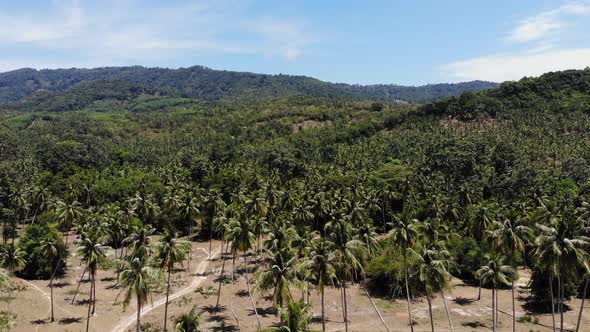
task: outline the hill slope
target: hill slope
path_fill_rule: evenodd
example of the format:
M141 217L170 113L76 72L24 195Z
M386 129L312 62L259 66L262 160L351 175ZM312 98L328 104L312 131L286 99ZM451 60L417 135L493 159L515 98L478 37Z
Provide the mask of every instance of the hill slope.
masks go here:
M353 85L338 83L331 83L304 76L253 74L255 73L214 70L200 66L176 69L135 67L112 67L89 69L70 69L38 70L26 68L0 74L0 103L13 102L28 96L37 91L63 92L83 82L102 80L120 80L160 89L174 89L180 96L208 100L250 100L301 95L310 96L335 96L377 100L390 102L400 100L412 103L420 103L460 94L466 91L479 91L497 86L496 83L477 81L453 84L435 84L416 87L393 85Z

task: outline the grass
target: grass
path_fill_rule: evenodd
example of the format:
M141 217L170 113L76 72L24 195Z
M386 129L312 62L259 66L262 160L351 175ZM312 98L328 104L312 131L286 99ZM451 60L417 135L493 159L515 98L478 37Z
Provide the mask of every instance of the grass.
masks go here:
M15 129L23 129L25 128L32 123L33 119L33 114L23 114L25 115L20 115L12 117L10 117L2 121L4 124L10 128Z

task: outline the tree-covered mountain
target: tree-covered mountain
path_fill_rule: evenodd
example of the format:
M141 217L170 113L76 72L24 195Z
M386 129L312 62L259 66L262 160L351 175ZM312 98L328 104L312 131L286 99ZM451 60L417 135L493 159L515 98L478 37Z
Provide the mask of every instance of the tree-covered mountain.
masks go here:
M458 95L466 91L479 91L497 86L496 83L476 81L453 84L435 84L415 87L395 85L354 85L324 82L310 77L285 75L270 75L241 72L215 70L199 66L176 69L135 67L112 67L89 69L70 69L38 70L27 68L8 72L0 73L0 103L14 102L41 90L51 92L64 92L82 83L90 81L125 81L155 89L164 89L183 97L214 101L222 100L239 101L294 96L327 96L350 97L361 99L369 99L390 102L399 100L412 103L422 103L446 97Z

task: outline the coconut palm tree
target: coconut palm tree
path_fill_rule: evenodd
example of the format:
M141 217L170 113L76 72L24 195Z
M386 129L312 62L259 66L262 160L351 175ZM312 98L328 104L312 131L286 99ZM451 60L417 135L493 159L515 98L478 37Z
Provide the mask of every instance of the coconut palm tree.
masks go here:
M283 308L279 309L282 319L283 325L283 329L287 331L308 331L308 326L311 322L312 316L310 312L311 308L311 305L307 304L301 299L298 301L289 301L286 308L284 310Z
M25 267L26 263L25 257L25 253L17 247L16 247L14 243L10 243L3 246L0 254L0 268L7 270L11 278L17 272L21 270ZM12 287L9 293L7 305L8 307L7 311L10 313L11 309Z
M47 257L50 262L54 262L57 258L58 260L52 268L50 280L49 284L50 292L50 322L54 322L55 319L54 314L53 288L53 282L58 266L60 259L59 254L58 245L50 241L45 241L41 243L41 247L43 254Z
M362 265L359 258L366 250L362 241L353 239L353 229L351 224L346 221L346 217L336 215L334 219L327 223L325 227L332 241L336 245L335 258L335 265L338 277L343 293L343 301L344 315L345 331L348 331L348 318L346 284L348 280L353 280L363 273Z
M551 219L548 226L536 224L539 234L536 239L534 245L533 253L539 263L540 267L549 273L551 286L554 277L557 277L558 287L558 306L560 314L560 328L563 329L563 316L564 286L567 279L571 278L575 278L578 268L582 268L586 272L590 271L589 254L583 249L590 246L590 239L584 236L579 235L579 223L574 219L570 219L558 216ZM553 293L551 287L552 309L554 312Z
M407 254L409 249L413 249L417 238L418 234L413 225L413 223L417 223L417 220L409 220L407 213L403 213L399 218L394 219L393 227L388 236L392 243L400 249L403 253L404 271L405 285L409 322L412 332L414 331L411 310L411 305L408 281L408 274Z
M480 203L480 204L471 206L467 209L468 219L467 233L479 242L479 254L480 266L482 266L484 261L485 252L484 248L485 248L486 237L488 233L487 231L493 221L491 216L492 212L489 204ZM480 278L477 298L478 302L481 298L482 282Z
M91 315L94 315L95 311L96 297L96 274L98 270L99 263L106 258L106 248L100 243L100 239L93 234L87 234L83 233L81 237L82 239L81 244L78 250L82 258L81 259L86 265L87 270L89 274L91 287L89 297L89 305L87 319L86 331L89 331L89 323Z
M271 250L265 248L264 257L266 264L266 268L260 271L256 278L256 289L265 290L273 289L273 307L277 310L290 301L292 297L289 287L289 282L294 278L295 270L295 263L297 258L294 252L289 246L285 245L284 247Z
M157 254L157 258L160 263L160 267L163 271L165 268L167 275L166 298L164 318L164 331L167 331L167 322L168 310L171 276L172 271L175 263L181 263L186 257L190 247L188 242L179 240L169 232L165 232L159 243Z
M434 332L434 323L432 313L431 298L436 291L440 291L445 308L451 331L453 331L453 326L443 290L448 287L451 276L449 271L454 265L449 252L445 250L429 249L424 247L417 251L410 249L408 250L413 256L418 266L418 277L426 292L426 296L428 304L432 331Z
M193 306L190 312L183 314L175 319L175 332L198 332L200 324L200 316L196 312L198 307Z
M528 227L523 225L519 225L518 222L509 219L505 219L498 223L498 227L492 231L491 236L496 247L501 249L507 254L514 272L516 273L517 269L515 261L515 256L518 254L524 253L526 243L524 242L532 237L532 230ZM512 328L513 332L516 330L515 301L515 281L519 278L515 277L511 279L512 303Z
M476 276L484 283L492 285L492 327L494 332L497 330L497 295L498 287L504 285L510 285L516 277L516 271L512 266L504 264L505 256L486 256L485 258L487 262L484 266L483 264L480 269L476 272Z
M130 258L120 275L119 283L124 287L125 295L123 303L124 307L128 306L133 296L136 297L137 310L136 317L136 331L141 332L140 323L141 309L148 299L152 292L151 281L153 278L153 274L151 269L147 264L147 257L136 256Z
M77 201L73 200L70 204L62 200L58 200L56 203L56 211L58 218L59 223L61 228L64 229L65 235L65 240L64 242L67 249L68 244L68 240L69 232L72 227L77 221L81 219L83 214L83 210L81 204Z
M334 255L335 248L333 243L323 237L318 233L316 233L308 250L308 254L298 268L303 269L307 271L311 274L311 278L317 283L321 298L322 326L322 331L325 331L326 327L325 314L325 306L324 291L326 285L334 285L334 280L336 280L336 271L334 265L335 256Z

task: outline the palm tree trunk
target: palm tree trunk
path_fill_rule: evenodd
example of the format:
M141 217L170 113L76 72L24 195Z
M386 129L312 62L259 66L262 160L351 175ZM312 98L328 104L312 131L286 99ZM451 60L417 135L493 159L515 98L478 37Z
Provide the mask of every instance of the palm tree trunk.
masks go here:
M435 332L434 325L432 309L431 300L429 295L427 294L426 296L428 304L429 313L431 326L431 331L434 332Z
M496 303L496 325L498 325L499 315L500 311L499 306L499 291L496 287L495 299Z
M343 290L342 283L340 283L340 295L341 299L342 311L343 323L345 320L344 303Z
M257 320L258 330L261 330L261 325L259 316L257 310L256 305L253 299L252 294L250 290L249 284L248 269L248 261L246 256L246 252L244 252L244 259L246 267L245 270L245 276L248 294Z
M89 330L89 326L91 314L92 300L92 293L93 295L92 288L92 281L91 284L91 288L89 296L88 308L87 315L86 332L90 331Z
M551 304L552 316L552 320L553 332L556 332L555 317L555 308L554 299L553 288L552 279L550 276L549 278L550 293L551 299Z
M560 319L560 331L563 331L563 323L564 325L563 316L563 311L564 291L564 285L561 277L559 276L558 275L559 290L558 299L559 303Z
M372 306L378 315L383 325L387 332L390 332L390 330L385 322L383 317L372 299L366 288L365 287L365 292Z
M168 265L167 278L166 298L165 306L164 321L163 328L164 332L168 331L167 330L167 318L169 301L170 285L171 275L171 271L172 267Z
M95 313L96 299L96 272L94 273L92 273L92 284L93 300L93 304L92 315L96 314Z
M90 300L92 297L92 293L90 293L90 297L88 299L88 313L86 315L86 332L88 332L90 329L90 310L91 304ZM91 285L90 287L92 287Z
M53 297L53 274L52 276L49 283L50 291L50 301L51 313L50 322L54 322L55 318L54 317L54 307L53 302L54 304Z
M218 294L217 298L216 307L214 308L218 309L219 307L220 296L221 292L221 288L223 280L224 275L225 263L226 262L223 250L223 243L222 246L222 252L221 256L222 262L222 268L221 268L219 284L218 289ZM226 250L227 252L227 247L229 243L230 242L227 242L225 251Z
M447 303L446 300L444 293L441 288L441 291L440 291L443 302L447 316L450 328L450 331L452 332L454 331L452 322L449 310L448 309Z
M344 279L343 285L343 289L344 307L344 314L345 328L345 332L348 332L348 324L347 307L347 303L346 286L346 282Z
M141 311L141 307L140 298L141 297L137 296L137 305L136 322L136 332L141 332L140 321Z
M479 257L480 261L479 266L482 266L483 264L483 256L484 258L483 249L483 241L481 241L480 246L480 252ZM480 277L479 279L478 296L477 298L478 302L481 298L482 283L482 279Z
M492 328L493 332L497 331L496 330L496 312L495 293L495 286L492 286Z
M516 330L516 325L515 308L515 283L513 279L512 281L512 331L515 332Z
M585 299L588 286L589 280L590 279L586 278L583 293L580 309L577 321L576 328L575 332L578 332L579 330L582 314L584 306Z
M404 267L406 296L407 300L407 305L409 321L411 332L414 332L413 321L411 311L411 306L409 289L408 280L408 275L407 256L405 252L404 253Z
M324 293L324 289L323 285L320 286L321 298L321 303L322 321L322 331L325 332L326 328L325 315L325 308Z
M193 224L192 219L189 218L189 248L187 264L187 271L190 272L190 265L192 249L192 245L193 229Z
M88 267L86 266L84 270L82 275L81 276L77 286L76 290L72 299L71 304L73 304L78 293L81 283L83 280L85 274L86 274Z

